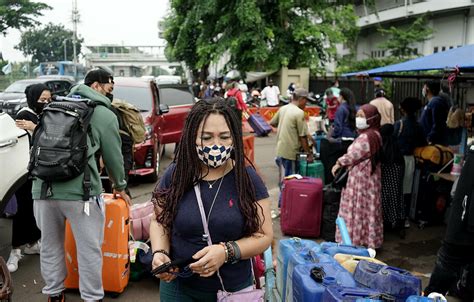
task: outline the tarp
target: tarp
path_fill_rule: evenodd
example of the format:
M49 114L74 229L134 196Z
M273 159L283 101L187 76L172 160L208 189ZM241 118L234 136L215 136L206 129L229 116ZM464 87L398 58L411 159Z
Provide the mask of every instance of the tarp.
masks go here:
M474 70L474 44L461 47L410 60L405 62L390 65L369 70L362 71L343 74L343 76L370 75L412 71L442 70L451 69L458 67L462 70L470 69Z

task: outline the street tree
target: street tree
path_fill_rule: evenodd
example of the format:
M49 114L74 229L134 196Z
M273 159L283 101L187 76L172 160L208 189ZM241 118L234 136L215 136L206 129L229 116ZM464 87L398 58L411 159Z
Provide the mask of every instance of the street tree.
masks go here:
M0 33L6 36L7 29L12 28L17 29L26 28L38 24L38 21L35 20L36 17L42 16L42 11L47 9L51 9L51 7L43 3L39 2L32 2L28 0L2 0L0 7Z
M351 4L335 5L333 1L319 0L302 0L298 1L288 0L271 1L237 0L232 1L214 0L193 1L189 0L170 0L171 12L163 23L164 31L163 35L167 42L166 54L170 60L184 61L188 68L196 72L197 70L206 71L211 62L216 62L223 56L229 59L226 69L235 68L243 72L254 70L277 70L283 66L288 68L309 67L313 70L319 70L336 55L336 44L355 40L358 30L356 23L357 17Z
M389 35L385 42L378 45L382 49L390 51L391 56L401 59L409 58L418 55L415 44L431 39L431 36L433 32L432 28L428 26L425 16L419 16L409 27L398 27L392 26L388 29L380 28L379 31L384 35Z
M425 16L421 16L408 26L404 27L398 27L392 26L389 28L383 28L381 25L377 30L386 37L385 42L378 44L378 47L388 55L382 58L367 58L363 60L356 60L355 55L355 48L353 49L353 53L349 56L340 59L338 63L337 73L342 73L354 71L366 70L402 62L413 58L419 55L415 44L430 39L433 32L433 29L429 27Z
M42 27L37 29L31 29L22 33L21 39L20 43L15 47L24 53L25 56L30 55L32 56L32 61L36 63L43 62L64 60L64 42L66 47L67 60L73 60L73 45L72 40L73 32L67 29L62 25L56 25L52 23L49 23ZM76 41L77 54L81 53L81 46L83 42L83 38L78 38Z

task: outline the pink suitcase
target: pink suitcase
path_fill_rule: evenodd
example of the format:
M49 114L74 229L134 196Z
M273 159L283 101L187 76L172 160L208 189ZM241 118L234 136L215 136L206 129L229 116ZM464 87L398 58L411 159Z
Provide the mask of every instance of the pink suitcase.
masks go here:
M318 178L313 178L305 177L302 179L296 179L284 180L282 191L282 199L280 223L282 232L287 235L307 237L319 237L322 218L323 185L322 180Z

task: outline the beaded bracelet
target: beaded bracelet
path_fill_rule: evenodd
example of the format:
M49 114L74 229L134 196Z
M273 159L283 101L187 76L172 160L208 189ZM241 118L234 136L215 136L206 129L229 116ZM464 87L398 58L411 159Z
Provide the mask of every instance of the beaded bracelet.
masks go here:
M225 242L225 244L228 250L229 255L228 258L228 262L234 264L235 260L235 251L233 245L229 242Z
M160 253L165 255L169 258L171 258L168 252L162 249L158 250L157 250L152 253L152 257L156 256L155 255L155 254Z
M224 247L225 255L225 259L224 263L227 263L229 259L229 252L227 247L225 243L221 242L220 241L220 245Z

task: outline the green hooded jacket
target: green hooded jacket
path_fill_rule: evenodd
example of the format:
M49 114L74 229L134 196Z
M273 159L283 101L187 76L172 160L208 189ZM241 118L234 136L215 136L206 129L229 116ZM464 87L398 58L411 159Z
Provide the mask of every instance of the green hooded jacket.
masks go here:
M83 98L90 99L97 103L92 116L90 124L93 139L95 144L91 144L90 138L88 136L88 165L90 170L91 184L91 191L90 196L95 196L102 193L102 187L99 173L95 158L95 153L100 150L106 169L114 184L114 188L120 191L125 189L126 185L123 159L121 149L121 142L117 117L109 108L111 107L111 101L105 96L85 85L81 84L72 88L69 96L74 95L79 95ZM66 181L52 182L51 187L52 196L47 199L58 200L82 200L84 194L83 187L83 173L76 178ZM34 179L32 189L33 199L37 200L40 199L43 180L39 179Z

